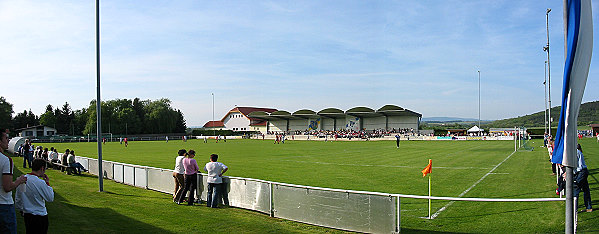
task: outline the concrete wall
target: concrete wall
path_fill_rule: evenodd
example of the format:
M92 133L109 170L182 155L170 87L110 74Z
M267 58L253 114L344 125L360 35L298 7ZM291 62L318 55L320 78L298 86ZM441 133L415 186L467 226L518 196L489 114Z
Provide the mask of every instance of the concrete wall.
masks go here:
M391 129L396 128L394 129L399 129L412 128L416 130L418 129L418 117L416 116L389 116L388 123L388 128Z
M381 117L364 118L362 119L363 123L362 125L366 130L385 129L386 121L386 117L384 116L379 116Z

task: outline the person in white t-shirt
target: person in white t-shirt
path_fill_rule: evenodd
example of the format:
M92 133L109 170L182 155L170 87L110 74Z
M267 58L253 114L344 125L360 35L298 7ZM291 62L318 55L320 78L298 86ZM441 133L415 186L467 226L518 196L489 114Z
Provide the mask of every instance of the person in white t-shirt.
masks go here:
M48 227L49 226L47 208L46 210L45 202L52 202L54 199L54 193L53 189L49 184L49 177L45 174L46 168L46 162L41 159L35 159L32 163L32 172L26 175L27 179L27 183L19 186L16 191L15 200L16 208L22 212L24 219L27 233L47 233Z
M217 154L211 154L210 157L210 162L205 165L204 170L208 173L207 184L208 182L207 199L207 207L218 208L218 204L220 200L220 194L224 191L223 186L222 176L228 169L228 167L222 163L216 161L219 159Z
M13 182L13 173L14 165L12 159L4 154L4 150L8 148L8 135L3 129L0 133L0 173L2 173L2 178L0 181L0 233L6 233L17 234L17 226L14 202L12 196L12 191L20 185L26 182L27 178L23 175Z
M176 157L174 170L173 175L175 182L175 189L173 195L173 202L177 203L182 192L184 188L184 179L185 169L183 164L183 160L188 152L184 149L180 149L178 152L178 156Z

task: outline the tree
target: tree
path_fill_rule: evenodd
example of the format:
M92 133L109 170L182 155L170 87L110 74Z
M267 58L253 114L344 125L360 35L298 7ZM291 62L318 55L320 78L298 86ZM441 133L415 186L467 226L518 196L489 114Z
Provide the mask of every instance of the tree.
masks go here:
M40 124L43 125L56 128L56 124L57 118L53 109L53 106L49 104L46 107L46 111L40 117Z
M12 104L7 102L4 97L0 96L0 129L8 129L12 127L11 122L12 124L12 114L14 113Z
M186 123L185 119L184 118L183 113L179 110L177 110L177 119L174 131L176 133L182 133L186 131L187 130Z
M40 125L39 124L39 118L30 110L28 111L24 110L23 112L19 113L15 116L13 120L14 128L17 129Z

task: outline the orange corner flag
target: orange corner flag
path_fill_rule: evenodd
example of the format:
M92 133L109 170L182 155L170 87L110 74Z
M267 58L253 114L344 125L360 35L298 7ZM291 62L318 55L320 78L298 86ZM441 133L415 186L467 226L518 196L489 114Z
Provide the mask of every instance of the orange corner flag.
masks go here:
M429 164L422 170L423 176L424 177L429 173L433 172L432 171L432 159L429 159Z

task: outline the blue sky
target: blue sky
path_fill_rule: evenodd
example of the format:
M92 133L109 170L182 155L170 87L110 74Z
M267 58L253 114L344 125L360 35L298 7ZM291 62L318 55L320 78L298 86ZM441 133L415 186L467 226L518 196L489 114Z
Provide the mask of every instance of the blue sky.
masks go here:
M101 37L102 99L129 98L156 99L164 97L171 99L175 108L183 110L188 126L200 126L212 119L212 92L215 96L215 115L218 120L229 110L237 106L271 107L292 112L301 109L321 110L330 106L345 110L357 106L366 106L375 109L387 104L393 104L422 113L424 117L446 116L478 118L478 70L481 70L481 119L500 119L520 116L544 110L543 80L546 55L541 48L546 44L545 9L552 8L549 18L550 27L552 94L553 105L560 105L563 65L563 1L230 1L117 1L103 0L101 4ZM61 105L67 102L77 109L87 106L96 95L95 46L95 1L18 1L0 0L0 75L3 88L0 94L14 105L15 113L30 109L40 115L47 104ZM583 102L599 100L598 59L594 55ZM597 7L593 6L597 23Z

